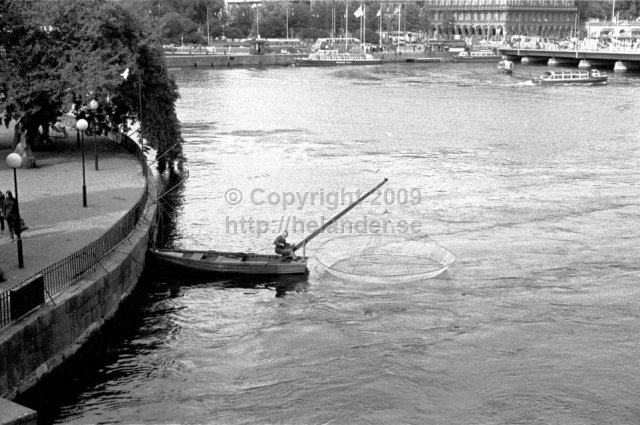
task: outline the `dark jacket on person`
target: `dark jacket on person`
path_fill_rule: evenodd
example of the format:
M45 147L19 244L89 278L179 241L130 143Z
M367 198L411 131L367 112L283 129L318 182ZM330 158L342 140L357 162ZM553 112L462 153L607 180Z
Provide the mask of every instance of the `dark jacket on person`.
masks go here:
M5 197L3 204L3 214L6 221L13 224L18 219L18 215L16 206L16 202L15 198Z

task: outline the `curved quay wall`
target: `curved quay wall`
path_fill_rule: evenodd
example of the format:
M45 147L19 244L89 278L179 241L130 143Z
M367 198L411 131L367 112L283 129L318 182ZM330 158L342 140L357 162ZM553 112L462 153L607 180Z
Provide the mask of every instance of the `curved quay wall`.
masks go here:
M33 386L45 375L75 353L109 319L114 315L122 302L134 289L144 269L146 252L151 238L157 210L157 189L152 173L147 173L146 195L147 200L141 215L132 232L88 274L56 295L53 302L49 302L2 329L0 333L0 396L11 399ZM22 419L4 417L4 412L0 417L0 424L15 423L27 423L34 420L23 415ZM0 399L0 406L11 406L10 402ZM12 404L18 411L20 406Z

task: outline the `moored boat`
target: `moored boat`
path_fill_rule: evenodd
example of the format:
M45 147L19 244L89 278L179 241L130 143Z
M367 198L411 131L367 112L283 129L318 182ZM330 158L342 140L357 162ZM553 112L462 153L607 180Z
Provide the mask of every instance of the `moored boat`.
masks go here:
M357 65L373 65L382 63L381 59L377 58L370 54L342 53L337 50L319 50L319 51L312 53L307 57L299 58L295 58L295 64L301 66L334 66Z
M607 74L601 74L596 68L589 71L584 70L574 71L546 71L537 78L532 79L533 83L540 85L551 85L574 84L607 84L608 78Z
M501 72L505 74L510 75L513 73L513 62L509 60L501 60L498 64L498 72Z
M236 252L222 252L209 250L154 249L150 251L154 259L164 266L172 266L192 272L212 274L237 274L260 275L273 275L304 274L307 270L307 257L299 257L295 260L287 259L280 255L276 255Z
M480 50L478 51L466 51L460 52L456 55L452 57L454 61L463 61L486 62L493 62L502 60L502 55L490 50Z

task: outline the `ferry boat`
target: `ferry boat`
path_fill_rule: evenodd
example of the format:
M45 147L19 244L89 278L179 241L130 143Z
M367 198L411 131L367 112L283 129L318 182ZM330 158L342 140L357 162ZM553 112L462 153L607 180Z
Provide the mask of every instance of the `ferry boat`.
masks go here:
M382 60L370 54L340 53L338 50L319 50L319 51L312 53L307 57L299 58L295 58L295 64L299 66L334 66L357 65L368 65L381 64Z
M593 69L590 71L583 70L575 71L547 71L545 72L537 78L532 79L533 83L540 85L551 85L574 84L607 84L608 76L604 74L600 74L599 70Z
M460 52L456 55L452 57L454 61L463 61L486 62L490 62L499 61L502 59L502 55L493 51L489 50L481 50L477 51L466 51Z

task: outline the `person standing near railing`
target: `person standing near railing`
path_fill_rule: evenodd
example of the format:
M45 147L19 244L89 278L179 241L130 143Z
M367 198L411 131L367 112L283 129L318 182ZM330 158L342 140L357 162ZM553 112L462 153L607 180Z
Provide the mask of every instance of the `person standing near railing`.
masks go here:
M5 226L4 223L4 195L1 190L0 193L0 231L4 231Z
M19 212L18 212L16 200L13 196L12 191L7 191L6 196L4 200L3 211L5 221L6 220L12 243L14 240L14 233L19 236L21 230L20 225Z

